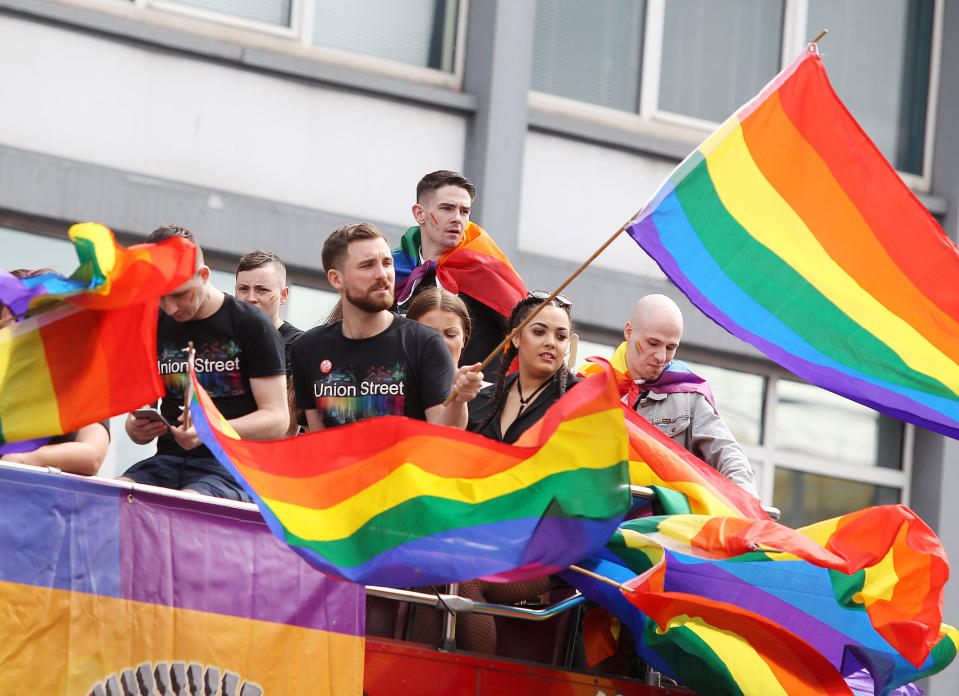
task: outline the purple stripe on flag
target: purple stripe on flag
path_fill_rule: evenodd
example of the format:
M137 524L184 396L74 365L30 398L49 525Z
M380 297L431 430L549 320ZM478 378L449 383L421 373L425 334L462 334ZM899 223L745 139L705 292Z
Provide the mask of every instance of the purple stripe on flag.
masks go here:
M173 500L137 491L133 503L123 504L121 511L122 548L124 560L122 584L124 597L132 600L352 635L363 635L365 620L364 587L329 577L315 570L272 535L258 514L247 511L227 511L202 501Z

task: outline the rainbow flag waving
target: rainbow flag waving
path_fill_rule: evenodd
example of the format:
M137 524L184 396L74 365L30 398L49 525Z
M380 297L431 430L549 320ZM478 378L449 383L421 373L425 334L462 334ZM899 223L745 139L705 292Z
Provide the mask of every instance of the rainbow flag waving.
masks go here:
M569 571L563 577L621 619L631 630L642 659L700 693L737 695L801 694L910 693L909 682L942 670L952 661L959 646L959 632L942 622L943 589L948 575L948 563L938 538L916 515L903 505L871 508L796 530L772 522L692 515L641 518L624 523L604 550L580 565L623 584L635 592L623 591Z
M164 390L156 368L156 329L159 297L186 281L194 272L195 246L178 237L155 245L117 246L110 230L95 223L82 223L69 229L82 264L70 278L50 273L23 279L7 274L0 275L0 301L18 315L29 313L29 318L0 329L0 451L13 451L13 442L58 435L136 408L161 396Z
M516 303L526 295L525 285L504 254L485 230L470 221L459 244L445 253L437 262L420 262L420 230L418 226L408 229L400 241L400 247L393 250L396 279L396 300L402 305L411 295L421 277L429 270L435 270L437 278L442 287L455 294L462 292L486 305L502 315L508 317Z
M626 438L615 384L608 374L578 384L546 413L533 446L508 445L457 429L396 416L381 417L277 442L240 440L195 379L191 412L199 437L252 495L272 531L321 571L356 582L400 587L442 583L494 575L501 580L541 576L563 568L603 547L630 506L626 457Z
M813 44L684 160L627 229L630 234L698 308L729 331L806 380L875 409L955 438L959 435L959 251L847 111L830 86L817 46Z

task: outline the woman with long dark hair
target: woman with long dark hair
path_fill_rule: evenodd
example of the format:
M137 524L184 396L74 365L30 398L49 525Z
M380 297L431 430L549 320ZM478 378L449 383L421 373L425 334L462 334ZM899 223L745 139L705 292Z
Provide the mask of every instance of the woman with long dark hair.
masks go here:
M494 384L483 389L469 405L469 430L506 443L513 443L527 429L540 418L553 403L564 395L567 389L580 380L569 372L564 361L572 330L570 310L571 302L563 296L557 296L538 312L531 322L511 341L502 360ZM510 333L518 326L548 297L548 293L536 291L516 304L510 316L507 329ZM509 367L515 358L519 369L508 375Z

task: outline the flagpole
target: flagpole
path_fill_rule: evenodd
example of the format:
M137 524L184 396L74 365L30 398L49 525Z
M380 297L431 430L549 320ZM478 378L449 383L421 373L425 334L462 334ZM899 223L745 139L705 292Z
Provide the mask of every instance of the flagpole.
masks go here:
M642 208L632 216L582 264L546 299L533 310L531 314L508 334L474 371L481 371L494 359L501 353L514 337L518 335L533 319L541 309L551 302L559 294L614 241L641 212ZM454 388L443 403L443 407L449 405L455 397L456 393Z
M816 44L828 34L828 29L824 29L809 43L813 43Z
M624 592L635 593L635 589L632 588L601 575L576 565L571 565L567 568L569 569L592 578L598 581L606 583L619 589Z

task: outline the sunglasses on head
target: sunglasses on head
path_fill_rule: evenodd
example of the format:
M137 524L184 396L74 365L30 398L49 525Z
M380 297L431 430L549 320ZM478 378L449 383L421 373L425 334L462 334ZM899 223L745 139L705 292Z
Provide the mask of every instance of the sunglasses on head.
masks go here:
M545 291L537 290L528 292L528 297L536 300L545 301L551 297L552 293ZM563 295L557 294L553 299L559 306L570 310L572 306L572 301Z

